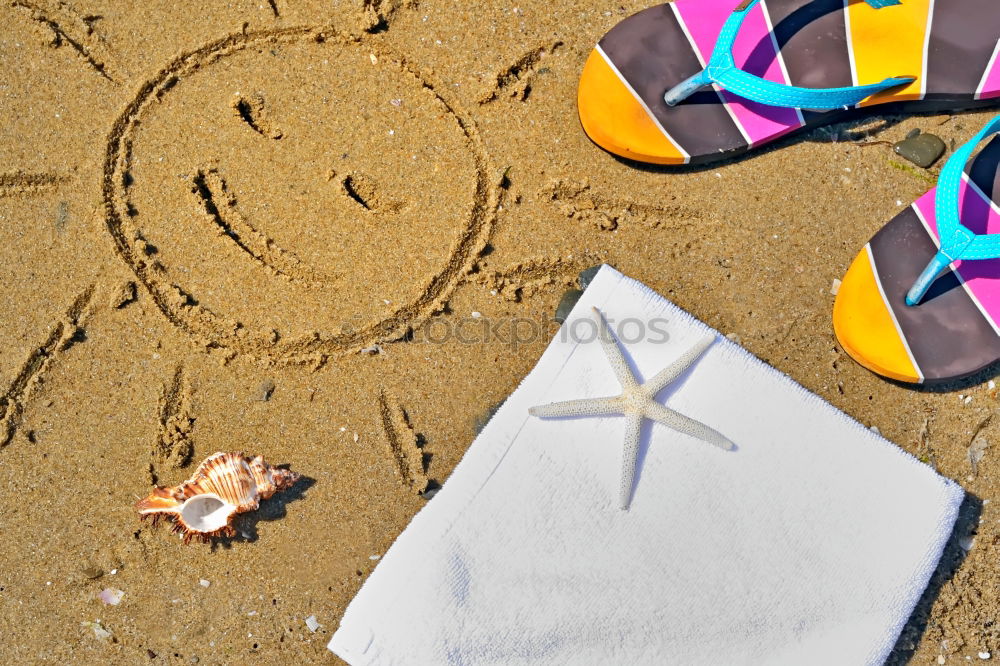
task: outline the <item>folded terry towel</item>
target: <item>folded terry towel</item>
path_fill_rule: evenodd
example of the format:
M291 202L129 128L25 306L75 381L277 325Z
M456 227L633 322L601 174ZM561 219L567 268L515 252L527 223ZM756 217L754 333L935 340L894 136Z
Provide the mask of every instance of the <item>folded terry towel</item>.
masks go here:
M592 305L607 317L640 379L650 377L713 331L644 286L604 266L531 373L487 425L444 486L398 538L348 608L328 648L351 664L876 664L885 660L933 571L956 520L962 489L722 336L658 401L719 431L736 444L736 451L725 451L646 420L631 509L620 511L618 494L625 418L540 419L528 415L529 407L556 401L618 394L621 390L600 345L593 340Z

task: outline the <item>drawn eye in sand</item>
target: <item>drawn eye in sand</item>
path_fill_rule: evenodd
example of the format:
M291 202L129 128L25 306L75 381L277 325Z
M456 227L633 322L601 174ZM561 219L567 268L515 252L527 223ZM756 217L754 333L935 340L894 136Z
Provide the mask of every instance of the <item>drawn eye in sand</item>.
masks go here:
M129 264L166 316L202 344L275 360L301 360L352 351L404 334L441 306L485 245L497 207L499 177L490 164L474 123L437 83L416 69L408 59L388 51L369 38L343 39L333 29L292 28L233 35L177 58L145 85L114 126L108 142L103 185L108 226L121 257Z

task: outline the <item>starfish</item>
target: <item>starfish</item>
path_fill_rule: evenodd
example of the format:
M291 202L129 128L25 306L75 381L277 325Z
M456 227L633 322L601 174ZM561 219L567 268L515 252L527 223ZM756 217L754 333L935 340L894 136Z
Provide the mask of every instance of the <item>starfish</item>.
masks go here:
M626 416L625 443L620 491L620 506L623 511L629 508L636 469L642 420L647 418L725 450L732 450L736 447L729 439L707 425L683 415L655 401L655 396L689 368L714 342L715 336L707 336L646 382L639 383L631 371L601 312L595 307L593 313L598 325L598 337L610 364L623 390L618 396L580 399L554 403L530 408L529 414L539 417L578 417L620 415Z

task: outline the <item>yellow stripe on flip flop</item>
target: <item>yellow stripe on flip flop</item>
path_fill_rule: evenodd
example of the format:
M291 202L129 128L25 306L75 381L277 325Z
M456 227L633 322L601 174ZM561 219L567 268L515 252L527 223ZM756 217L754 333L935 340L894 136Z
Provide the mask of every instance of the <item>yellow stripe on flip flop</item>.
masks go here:
M613 153L633 159L662 164L683 164L687 162L687 156L662 130L646 108L598 49L593 49L581 74L578 92L578 106L580 118L586 132L598 145Z
M861 365L883 376L909 383L921 383L922 378L900 334L896 322L885 301L872 266L869 250L867 245L857 256L844 277L834 304L833 321L836 336L846 352Z
M904 76L917 77L912 83L873 95L861 103L860 106L896 101L921 99L923 95L923 83L927 37L929 33L933 0L904 0L901 4L874 9L863 0L847 0L847 25L856 85L877 83L889 77Z

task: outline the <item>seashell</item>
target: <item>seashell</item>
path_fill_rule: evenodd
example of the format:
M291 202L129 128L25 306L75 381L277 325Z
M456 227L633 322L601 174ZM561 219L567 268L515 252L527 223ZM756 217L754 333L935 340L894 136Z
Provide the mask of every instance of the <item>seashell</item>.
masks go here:
M239 452L218 452L203 461L189 480L175 487L155 487L150 495L136 504L141 520L151 516L154 525L164 516L175 523L171 531L183 533L184 544L196 537L207 543L212 536L235 536L236 532L230 523L236 514L256 510L260 500L269 498L277 492L291 487L300 477L298 473L268 465L260 455L252 459Z

